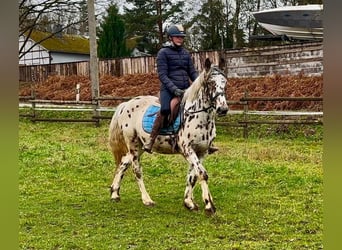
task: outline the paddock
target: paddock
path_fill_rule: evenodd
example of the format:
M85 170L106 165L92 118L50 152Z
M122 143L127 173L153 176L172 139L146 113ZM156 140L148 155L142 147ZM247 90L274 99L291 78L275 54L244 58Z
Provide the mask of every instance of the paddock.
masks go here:
M261 136L261 131L251 130L248 138L242 138L240 133L228 132L226 127L218 127L215 143L221 150L205 159L205 163L210 175L211 192L215 197L216 215L208 218L201 209L197 212L189 211L182 206L185 177L184 172L187 168L186 162L178 155L146 155L142 158L146 183L156 202L156 206L150 208L143 205L132 173L128 172L122 187L124 194L121 203L111 203L109 197L109 186L112 180L113 168L113 160L105 145L109 121L105 120L97 127L87 123L32 122L28 119L20 119L19 124L19 244L21 249L125 249L129 248L144 249L214 249L218 248L227 249L323 249L323 169L322 165L323 141L322 125L306 125L316 133L305 136L296 129L282 134L265 130ZM194 195L200 200L200 189L197 185Z

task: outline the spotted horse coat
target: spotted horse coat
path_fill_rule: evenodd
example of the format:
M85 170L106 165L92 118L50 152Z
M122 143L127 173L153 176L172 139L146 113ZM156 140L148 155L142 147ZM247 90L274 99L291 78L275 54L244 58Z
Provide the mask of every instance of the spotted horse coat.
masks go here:
M184 196L184 206L190 210L198 210L198 205L194 202L193 190L197 182L201 185L202 193L202 197L205 207L206 214L213 214L216 210L208 185L208 175L207 171L203 165L203 159L207 155L209 147L215 138L216 134L215 119L215 115L224 115L228 112L228 107L225 95L227 80L221 69L215 66L212 66L210 61L206 58L204 70L185 92L182 101L183 111L183 120L180 128L174 139L169 135L159 135L156 140L153 147L153 152L168 154L178 153L183 155L189 164L187 179ZM143 144L148 140L150 135L143 130L142 123L142 119L147 108L151 105L160 105L157 97L153 96L139 96L119 105L112 118L109 129L109 146L113 154L116 164L116 168L113 181L111 185L111 200L120 201L120 196L119 192L122 179L129 166L132 166L141 194L142 202L149 207L155 204L148 193L144 185L142 169L140 162L140 157L144 152L142 148ZM177 150L174 151L172 140L176 139L177 146Z

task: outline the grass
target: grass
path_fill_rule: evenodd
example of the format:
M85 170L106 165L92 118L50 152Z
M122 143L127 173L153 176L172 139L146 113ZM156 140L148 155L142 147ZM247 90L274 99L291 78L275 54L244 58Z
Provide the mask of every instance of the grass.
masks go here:
M142 160L146 187L156 204L153 208L145 207L141 202L139 190L132 173L128 171L122 183L120 204L110 202L109 189L113 176L113 159L106 145L108 122L102 122L100 127L82 123L33 123L22 118L19 123L19 195L19 241L20 249L323 249L323 227L322 223L323 203L322 133L319 126L313 127L315 132L307 136L297 127L289 128L287 134L279 134L274 126L259 130L255 128L248 139L243 139L241 130L237 131L227 128L219 128L216 144L221 151L207 157L204 163L209 173L209 185L218 212L210 218L204 215L199 185L195 190L195 198L200 206L199 212L189 212L182 205L187 167L185 160L179 155L143 155Z

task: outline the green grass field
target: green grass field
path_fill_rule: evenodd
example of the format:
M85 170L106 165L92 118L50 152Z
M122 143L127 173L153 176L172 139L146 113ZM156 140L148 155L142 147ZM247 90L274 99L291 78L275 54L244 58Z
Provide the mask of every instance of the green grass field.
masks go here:
M195 190L195 198L200 207L198 212L190 212L182 206L187 168L187 162L179 155L143 155L142 162L146 187L155 203L156 207L145 207L141 202L139 190L131 171L128 171L122 183L120 203L110 202L109 188L113 177L113 158L106 145L108 122L102 122L100 127L83 123L33 123L22 118L19 123L19 243L20 249L201 249L323 249L323 204L322 129L318 126L310 128L311 134L300 133L298 127L294 127L285 134L279 134L274 126L255 130L248 139L244 139L240 129L219 128L215 144L220 148L219 152L207 157L204 163L209 175L209 185L218 212L212 217L205 216L199 185Z

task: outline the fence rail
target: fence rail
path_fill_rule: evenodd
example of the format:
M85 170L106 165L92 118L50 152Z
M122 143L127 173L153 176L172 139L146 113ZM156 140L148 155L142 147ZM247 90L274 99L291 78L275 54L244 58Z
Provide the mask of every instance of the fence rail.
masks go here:
M43 100L35 99L31 96L21 96L18 101L25 101L25 103L19 103L19 109L29 109L31 113L20 114L21 117L26 117L30 118L32 122L40 121L51 122L91 122L98 126L101 120L111 119L112 114L115 110L115 107L104 107L100 105L100 102L104 100L118 100L125 101L133 97L102 96L93 101L74 101L52 100ZM229 110L228 115L240 114L244 118L234 123L229 122L217 121L216 124L222 126L243 127L243 137L247 138L250 125L254 125L267 124L271 125L278 124L297 124L312 125L323 124L323 112L291 111L261 111L249 110L249 103L257 101L295 101L299 102L314 101L323 102L323 97L249 97L247 94L238 101L228 101L228 105L240 105L244 108L241 110ZM91 118L80 118L76 119L62 118L45 118L38 115L37 111L45 111L75 111L92 112ZM280 119L273 120L265 119L253 119L250 117L255 115L262 116L277 116L282 118ZM111 112L111 115L101 115L101 112ZM305 117L305 119L300 118Z

